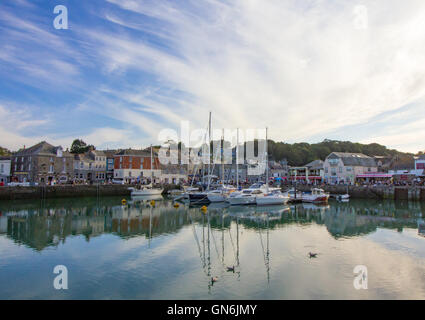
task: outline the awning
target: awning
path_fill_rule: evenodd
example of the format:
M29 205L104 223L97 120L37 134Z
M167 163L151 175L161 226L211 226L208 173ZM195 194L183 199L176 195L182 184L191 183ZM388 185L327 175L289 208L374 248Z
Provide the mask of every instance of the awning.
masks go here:
M374 174L365 174L355 176L358 178L392 178L393 176L392 174L376 173Z

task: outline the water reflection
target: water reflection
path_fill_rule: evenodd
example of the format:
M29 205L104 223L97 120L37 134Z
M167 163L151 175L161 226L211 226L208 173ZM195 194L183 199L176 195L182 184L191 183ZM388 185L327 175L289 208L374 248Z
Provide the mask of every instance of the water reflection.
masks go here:
M396 204L392 202L356 201L341 203L334 202L330 205L318 206L311 204L303 204L291 206L256 207L254 206L228 207L222 204L213 204L208 207L207 214L203 214L199 207L181 206L175 209L172 202L161 198L156 199L155 204L151 204L151 198L135 198L123 206L118 198L100 200L92 199L52 201L43 206L36 202L0 203L0 235L5 235L18 243L40 251L47 247L64 243L67 237L83 234L87 241L102 234L110 233L123 238L140 237L152 239L159 235L176 233L183 227L196 224L207 228L206 235L210 229L223 230L230 228L232 221L236 223L236 229L241 224L246 229L266 230L282 228L289 224L306 225L312 224L323 225L334 238L362 236L374 232L379 228L394 229L400 232L405 228L417 229L419 234L425 235L425 225L423 218L424 207L417 203Z
M333 202L325 206L306 204L290 206L255 207L228 207L222 204L211 205L204 214L200 207L181 206L176 209L170 200L159 198L153 203L150 198L129 199L124 206L120 198L87 199L5 202L0 202L0 253L4 259L0 260L0 298L28 297L33 298L57 298L59 293L51 290L51 268L59 263L70 266L73 277L73 285L63 298L128 298L132 299L167 298L195 299L204 298L224 299L329 298L425 297L425 279L422 279L425 254L422 238L416 234L425 235L424 208L422 204L367 201ZM352 269L357 264L367 264L373 277L367 293L355 291L352 285ZM320 252L318 259L308 259L308 251ZM14 285L16 275L23 275L18 283ZM394 269L400 276L394 278Z

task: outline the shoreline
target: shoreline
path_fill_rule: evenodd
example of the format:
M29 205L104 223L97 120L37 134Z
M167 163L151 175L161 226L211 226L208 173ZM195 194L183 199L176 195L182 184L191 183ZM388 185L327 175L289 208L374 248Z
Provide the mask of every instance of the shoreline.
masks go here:
M0 200L46 199L65 198L92 197L103 196L131 196L131 191L127 189L132 185L58 185L54 186L8 187L0 187ZM425 202L425 187L413 186L406 187L390 186L377 186L373 187L369 186L348 186L348 192L352 199L382 199ZM343 194L347 193L347 186L343 185L324 185L326 186L318 186L331 194ZM309 191L315 186L302 185L298 185L296 190L305 191ZM164 193L176 187L175 185L166 185L164 188Z

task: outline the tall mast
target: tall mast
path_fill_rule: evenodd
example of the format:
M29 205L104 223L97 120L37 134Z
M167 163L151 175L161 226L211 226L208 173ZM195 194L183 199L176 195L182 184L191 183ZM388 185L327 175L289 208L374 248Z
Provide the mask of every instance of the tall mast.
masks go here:
M268 194L269 189L268 172L268 129L266 126L266 188Z
M237 136L236 153L236 176L237 188L239 188L239 173L238 166L239 154L238 156L239 150L239 128L237 128Z
M151 153L151 185L153 185L153 179L154 175L153 170L153 148L151 143L151 151L150 149Z
M211 163L211 127L211 111L209 114L209 119L208 138L209 136L208 143L208 158L209 156L208 163L208 183L207 190L209 190L210 186L211 173L210 169L211 167L210 163Z
M222 130L222 139L221 154L222 158L221 156L222 164L222 176L221 178L223 187L224 185L224 127Z

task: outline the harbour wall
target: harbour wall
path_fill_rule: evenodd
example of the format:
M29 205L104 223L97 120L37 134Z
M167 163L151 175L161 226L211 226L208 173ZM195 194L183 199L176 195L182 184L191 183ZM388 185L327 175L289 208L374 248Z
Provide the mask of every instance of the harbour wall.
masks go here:
M409 187L387 186L348 186L348 192L351 198L368 199L387 199L398 200L417 201L421 201L425 202L425 187ZM326 185L320 187L332 195L338 195L347 193L347 186L341 185ZM312 187L304 185L298 185L297 189L301 191L310 191Z
M60 185L56 186L45 186L23 187L0 187L0 200L37 199L54 198L90 197L105 196L130 196L131 191L127 189L131 186L128 185Z

